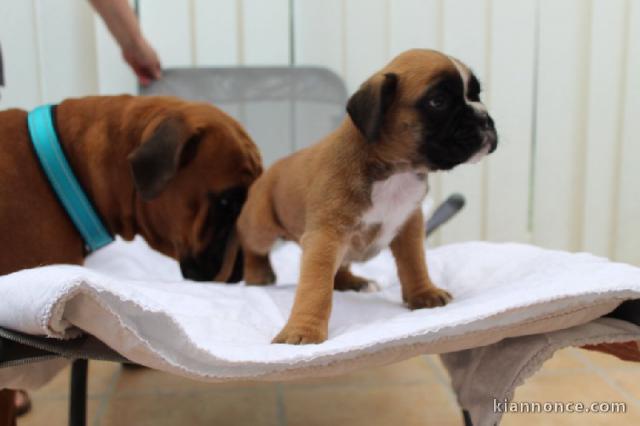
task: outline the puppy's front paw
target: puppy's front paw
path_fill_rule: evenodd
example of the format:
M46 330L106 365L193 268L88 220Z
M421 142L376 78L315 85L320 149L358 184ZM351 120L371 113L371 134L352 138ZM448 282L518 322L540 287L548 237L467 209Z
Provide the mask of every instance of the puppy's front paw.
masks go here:
M407 302L408 306L411 310L425 308L431 308L445 305L453 299L450 293L442 289L435 287L429 287L421 291L408 297Z
M323 342L327 339L327 331L314 327L292 324L287 324L272 341L272 343L281 344L292 344L296 345L305 344L315 344Z

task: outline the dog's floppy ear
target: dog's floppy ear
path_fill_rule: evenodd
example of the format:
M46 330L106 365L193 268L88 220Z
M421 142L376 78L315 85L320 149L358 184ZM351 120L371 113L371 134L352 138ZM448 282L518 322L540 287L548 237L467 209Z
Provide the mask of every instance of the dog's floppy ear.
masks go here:
M201 134L190 130L183 118L170 116L159 123L146 140L128 156L135 187L144 200L149 200L158 196L181 167L185 165L195 157L197 147L201 139Z
M395 96L398 83L398 78L396 74L392 73L388 73L378 78L374 78L362 85L356 93L352 95L347 104L347 111L354 124L369 142L375 142L379 137L385 114L391 105Z

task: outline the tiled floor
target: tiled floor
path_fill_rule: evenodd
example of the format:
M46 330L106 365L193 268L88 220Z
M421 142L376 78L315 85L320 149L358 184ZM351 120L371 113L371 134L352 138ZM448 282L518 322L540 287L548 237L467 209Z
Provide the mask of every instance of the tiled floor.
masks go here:
M462 425L462 418L446 373L436 356L422 356L397 364L330 379L319 379L282 384L272 383L250 383L215 385L196 382L145 369L123 369L117 364L97 362L90 363L89 403L89 426L155 425L188 425L315 426L362 426ZM612 357L575 349L567 349L556 354L539 373L518 389L513 401L609 401L622 401L627 403L627 413L603 415L589 414L509 414L504 417L502 425L640 425L640 365L619 361ZM44 425L62 425L66 423L68 370L64 370L52 383L32 394L34 410L18 421L19 426Z

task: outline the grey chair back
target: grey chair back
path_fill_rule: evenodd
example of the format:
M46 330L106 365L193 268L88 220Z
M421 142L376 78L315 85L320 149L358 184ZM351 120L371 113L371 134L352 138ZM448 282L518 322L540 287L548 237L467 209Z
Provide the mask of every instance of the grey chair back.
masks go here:
M189 100L211 102L228 113L242 123L261 150L265 167L279 158L315 142L337 127L344 117L347 98L347 91L344 83L339 76L327 69L314 67L227 67L223 68L180 68L164 70L162 79L140 90L142 95L173 95Z

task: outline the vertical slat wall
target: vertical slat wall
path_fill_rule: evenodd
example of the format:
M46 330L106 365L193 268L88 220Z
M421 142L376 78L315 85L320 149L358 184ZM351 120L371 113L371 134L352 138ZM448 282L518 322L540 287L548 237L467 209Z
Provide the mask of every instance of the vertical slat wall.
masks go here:
M191 9L192 1L160 0L139 0L140 16L140 23L145 35L157 51L164 67L191 66L194 62L195 55L193 42L195 29L191 22L192 16Z
M345 66L344 77L350 92L355 91L363 81L384 65L389 58L389 30L390 23L388 18L389 0L347 0L345 4L345 40Z
M242 17L244 63L248 65L278 65L289 64L290 60L289 28L290 18L288 0L240 0Z
M0 2L0 41L4 62L4 73L6 88L0 88L0 105L2 109L9 107L31 108L42 101L42 91L40 79L40 64L38 34L38 29L35 24L35 4L30 1L11 2L4 0Z
M389 55L394 56L408 49L419 47L439 50L442 46L442 0L391 0L389 4L388 18L389 22Z
M580 0L540 0L539 56L537 85L538 93L534 168L533 243L555 248L576 250L580 248L581 232L584 214L582 201L584 193L586 130L589 74L589 53L591 2Z
M485 85L489 92L485 97L497 126L499 137L499 147L487 161L487 177L484 196L485 208L485 237L494 241L529 241L529 210L532 133L535 101L536 31L537 0L492 0L490 23L490 49L487 56L489 74L485 79Z
M618 167L617 161L621 147L621 128L624 104L626 51L628 26L627 21L627 0L593 0L591 22L588 94L585 149L586 159L584 181L584 195L581 249L607 257L612 249L614 215L615 209L611 208L616 202L616 192L611 189L617 186L616 178Z
M225 0L193 0L193 29L195 49L195 65L202 66L211 66L234 65L241 63L241 56L239 52L240 29L238 25L238 16L239 8L236 2Z
M37 38L38 42L39 64L42 70L48 70L40 74L43 102L58 102L67 97L81 96L86 93L96 93L98 88L96 76L96 52L92 11L88 2L60 2L56 0L40 0L35 2L35 20L38 27Z
M617 190L616 203L612 206L614 213L613 224L613 234L615 239L612 243L613 247L612 256L617 259L635 264L640 266L640 251L639 247L640 231L640 169L637 164L640 157L640 77L640 21L640 0L631 0L626 12L627 20L625 25L627 33L625 38L627 46L626 54L624 58L624 73L622 91L625 95L623 102L622 131L622 144L619 159L619 168L614 185Z
M295 0L294 5L294 32L295 36L294 45L294 52L295 62L300 65L316 65L321 64L336 73L344 75L346 71L345 54L346 47L344 42L346 37L344 9L343 0L324 0L320 2L315 0Z
M431 178L432 194L438 200L455 191L463 193L469 202L463 213L441 231L435 241L441 243L478 239L531 242L548 247L588 251L640 264L640 168L636 167L640 152L640 30L640 0L145 0L139 0L142 30L159 54L164 66L277 65L317 65L327 67L343 77L350 92L397 53L414 46L441 49L469 64L483 81L485 99L499 128L500 142L498 151L480 164L466 166ZM120 50L86 1L62 2L55 0L0 0L0 41L4 52L7 87L1 90L0 107L30 108L40 103L89 94L136 93L138 83L122 60ZM265 158L274 159L313 141L296 141L287 131L274 126L252 130L257 140L265 132L282 132L280 145L265 148ZM314 125L313 116L298 116L299 123ZM290 115L289 107L274 107L274 114ZM251 110L241 111L251 121Z
M93 18L95 31L96 49L96 76L98 87L98 93L107 95L108 94L135 93L137 89L137 83L135 77L126 64L122 59L122 54L119 47L108 31L103 21L95 14Z

